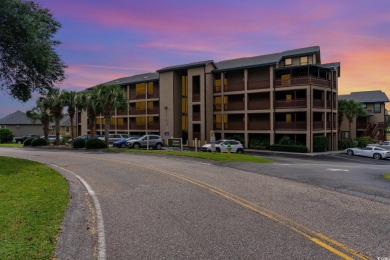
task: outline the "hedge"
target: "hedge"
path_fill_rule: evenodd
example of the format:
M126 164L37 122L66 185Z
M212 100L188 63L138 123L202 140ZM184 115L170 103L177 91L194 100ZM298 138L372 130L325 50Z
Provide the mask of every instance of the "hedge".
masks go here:
M78 139L74 141L72 145L74 149L75 148L85 148L86 146L86 140L84 139Z
M32 141L36 138L30 138L26 139L23 143L23 146L26 147L27 146L31 146Z
M43 146L47 145L47 143L45 139L41 138L36 138L32 140L31 145L32 147L39 146Z
M328 138L325 136L314 136L313 141L313 152L325 152L327 150Z
M303 145L286 145L274 144L270 146L270 150L273 151L279 151L292 152L303 153L307 153L308 151L307 147Z
M93 138L95 139L91 139L87 140L85 145L86 149L96 149L107 148L107 146L105 142L99 139Z

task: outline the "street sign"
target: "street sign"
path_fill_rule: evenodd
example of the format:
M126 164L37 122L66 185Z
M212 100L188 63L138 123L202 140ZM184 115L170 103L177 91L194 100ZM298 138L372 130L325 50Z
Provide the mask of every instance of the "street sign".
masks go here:
M214 152L215 152L215 135L214 131L210 131L210 137L211 151Z

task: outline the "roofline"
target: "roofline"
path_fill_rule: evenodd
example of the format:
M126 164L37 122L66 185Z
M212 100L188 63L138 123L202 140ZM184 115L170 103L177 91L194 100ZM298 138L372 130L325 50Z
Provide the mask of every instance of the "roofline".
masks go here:
M183 70L198 67L204 67L209 64L213 64L215 68L216 67L215 62L212 60L207 60L207 61L196 63L185 64L167 67L158 70L155 72L160 73L165 72Z

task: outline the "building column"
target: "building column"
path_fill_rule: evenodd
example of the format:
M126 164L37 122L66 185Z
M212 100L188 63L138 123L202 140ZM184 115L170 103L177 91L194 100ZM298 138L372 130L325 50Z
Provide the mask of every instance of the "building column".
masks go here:
M275 144L275 137L274 132L275 134L274 127L274 119L275 115L274 104L274 69L271 65L269 71L270 87L269 85L270 93L269 91L270 99L270 137L269 135L270 141L270 145Z

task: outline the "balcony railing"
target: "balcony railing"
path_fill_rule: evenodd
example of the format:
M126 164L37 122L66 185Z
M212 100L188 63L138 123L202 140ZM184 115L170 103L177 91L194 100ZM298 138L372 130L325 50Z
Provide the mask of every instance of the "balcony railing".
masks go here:
M158 107L153 107L155 108L148 108L148 114L159 114L160 111Z
M275 122L275 129L278 130L306 130L307 123L305 122L307 121L294 121L290 122L280 121L279 122Z
M274 85L276 87L285 87L303 85L314 85L331 88L330 80L314 77L293 77L295 78L285 79L287 80L277 79L275 80Z
M193 113L193 121L200 121L201 120L201 116L200 113Z
M145 94L139 95L133 94L129 94L129 100L135 100L146 99L146 95Z
M133 115L139 115L143 114L142 115L146 114L146 109L141 109L143 110L132 108L130 108L130 113L128 114Z
M255 121L251 121L253 122L248 122L248 130L270 130L270 122L268 121L259 122Z
M364 122L357 122L356 127L358 129L366 129L369 124L370 123Z
M232 111L243 110L245 109L245 105L244 102L228 102L230 103L225 104L224 110L227 111Z
M307 105L307 100L305 99L294 99L292 100L288 100L290 101L284 100L276 100L275 103L275 107L278 108L300 108L298 107L305 108Z
M323 130L324 128L324 121L313 121L313 130Z
M119 109L116 113L116 115L128 115L128 112L126 111L119 111Z
M243 122L227 122L229 123L224 123L224 130L243 130L245 129L244 124ZM222 129L222 123L214 123L214 129L218 129L216 130Z
M334 129L336 129L336 123L334 120L333 125L331 121L328 121L326 127L327 130Z
M127 125L117 125L116 129L121 130L127 130L128 129Z
M244 89L244 83L242 82L238 82L236 83L228 83L228 84L224 86L224 90L225 92L238 91L243 91Z
M146 123L145 125L141 125L133 123L130 124L130 129L137 130L146 130ZM159 130L159 125L158 123L154 123L152 124L148 124L148 129L153 130Z
M248 110L255 110L270 109L270 101L261 101L253 100L249 100L248 103Z
M192 101L195 102L199 102L200 100L200 93L194 93L192 97Z
M325 108L325 101L321 99L314 99L313 102L313 107L318 108Z
M336 109L336 102L335 101L331 102L332 101L328 100L326 102L326 108L328 109L332 109L330 108ZM333 102L333 107L331 107L331 105Z
M261 89L271 88L270 87L270 81L268 80L261 80L259 81L248 81L247 86L248 90Z
M148 93L147 95L149 99L154 98L159 98L159 92L154 92L152 93Z

